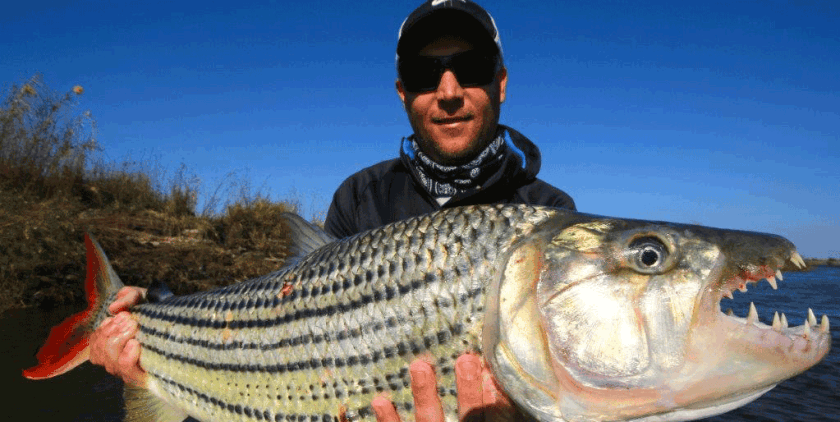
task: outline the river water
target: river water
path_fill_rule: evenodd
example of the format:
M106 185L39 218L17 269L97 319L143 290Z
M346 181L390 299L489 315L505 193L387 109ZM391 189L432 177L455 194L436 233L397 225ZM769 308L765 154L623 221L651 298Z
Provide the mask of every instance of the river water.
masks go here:
M828 315L834 325L832 329L832 350L823 362L803 374L784 382L754 402L726 414L702 420L706 422L817 422L840 421L840 268L819 267L807 273L788 273L777 291L773 291L766 282L752 287L747 294L736 292L734 301L724 300L722 309L732 308L736 315L746 316L750 301L756 302L761 322L771 321L774 311L785 312L792 325L800 325L811 307L819 319L823 313ZM0 316L0 354L3 358L0 367L0 376L5 387L0 395L6 421L120 421L122 417L121 406L122 384L103 370L87 363L68 373L56 378L38 381L25 380L21 375L21 369L36 364L34 356L52 326L79 309L63 308L49 311L30 309L11 310Z

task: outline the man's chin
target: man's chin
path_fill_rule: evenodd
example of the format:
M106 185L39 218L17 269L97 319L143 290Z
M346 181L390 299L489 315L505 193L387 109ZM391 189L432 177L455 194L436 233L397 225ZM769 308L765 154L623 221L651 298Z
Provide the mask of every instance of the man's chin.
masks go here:
M465 160L473 153L473 142L469 139L447 137L438 135L432 137L432 145L421 146L421 149L431 158L438 163L447 165L456 164Z

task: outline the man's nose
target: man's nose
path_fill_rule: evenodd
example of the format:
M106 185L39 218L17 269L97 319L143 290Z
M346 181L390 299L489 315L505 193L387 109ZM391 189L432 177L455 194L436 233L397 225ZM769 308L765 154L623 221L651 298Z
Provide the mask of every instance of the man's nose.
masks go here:
M447 69L443 73L437 88L436 92L438 100L448 100L462 98L464 93L463 87L461 87L455 75L452 71Z
M435 92L437 100L439 101L439 106L447 112L452 113L464 105L463 104L464 90L459 83L454 73L450 70L445 70L441 77L441 79Z

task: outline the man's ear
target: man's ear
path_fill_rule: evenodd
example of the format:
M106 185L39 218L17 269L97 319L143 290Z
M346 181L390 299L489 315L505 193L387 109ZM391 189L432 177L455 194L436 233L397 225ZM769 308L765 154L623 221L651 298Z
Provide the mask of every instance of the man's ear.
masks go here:
M395 87L399 97L404 106L405 106L406 102L406 93L403 86L401 82L398 78L395 82Z
M506 96L507 72L506 67L502 67L499 71L498 80L499 78L499 89L500 103L504 103Z

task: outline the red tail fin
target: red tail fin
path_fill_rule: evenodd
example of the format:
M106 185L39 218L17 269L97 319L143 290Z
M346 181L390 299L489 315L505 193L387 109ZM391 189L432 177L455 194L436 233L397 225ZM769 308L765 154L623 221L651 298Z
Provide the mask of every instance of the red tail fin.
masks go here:
M83 330L85 320L90 313L89 309L68 317L63 323L52 328L49 337L36 356L39 362L36 366L23 370L23 376L30 379L42 379L54 377L70 370L87 360L89 355L88 346L88 337L89 333Z
M107 259L98 244L87 234L85 238L87 261L87 272L85 287L88 304L87 309L71 316L52 329L45 343L36 355L39 364L23 371L24 377L31 379L44 379L60 375L74 368L87 360L89 355L88 340L90 335L106 316L108 303L123 284L113 271Z

